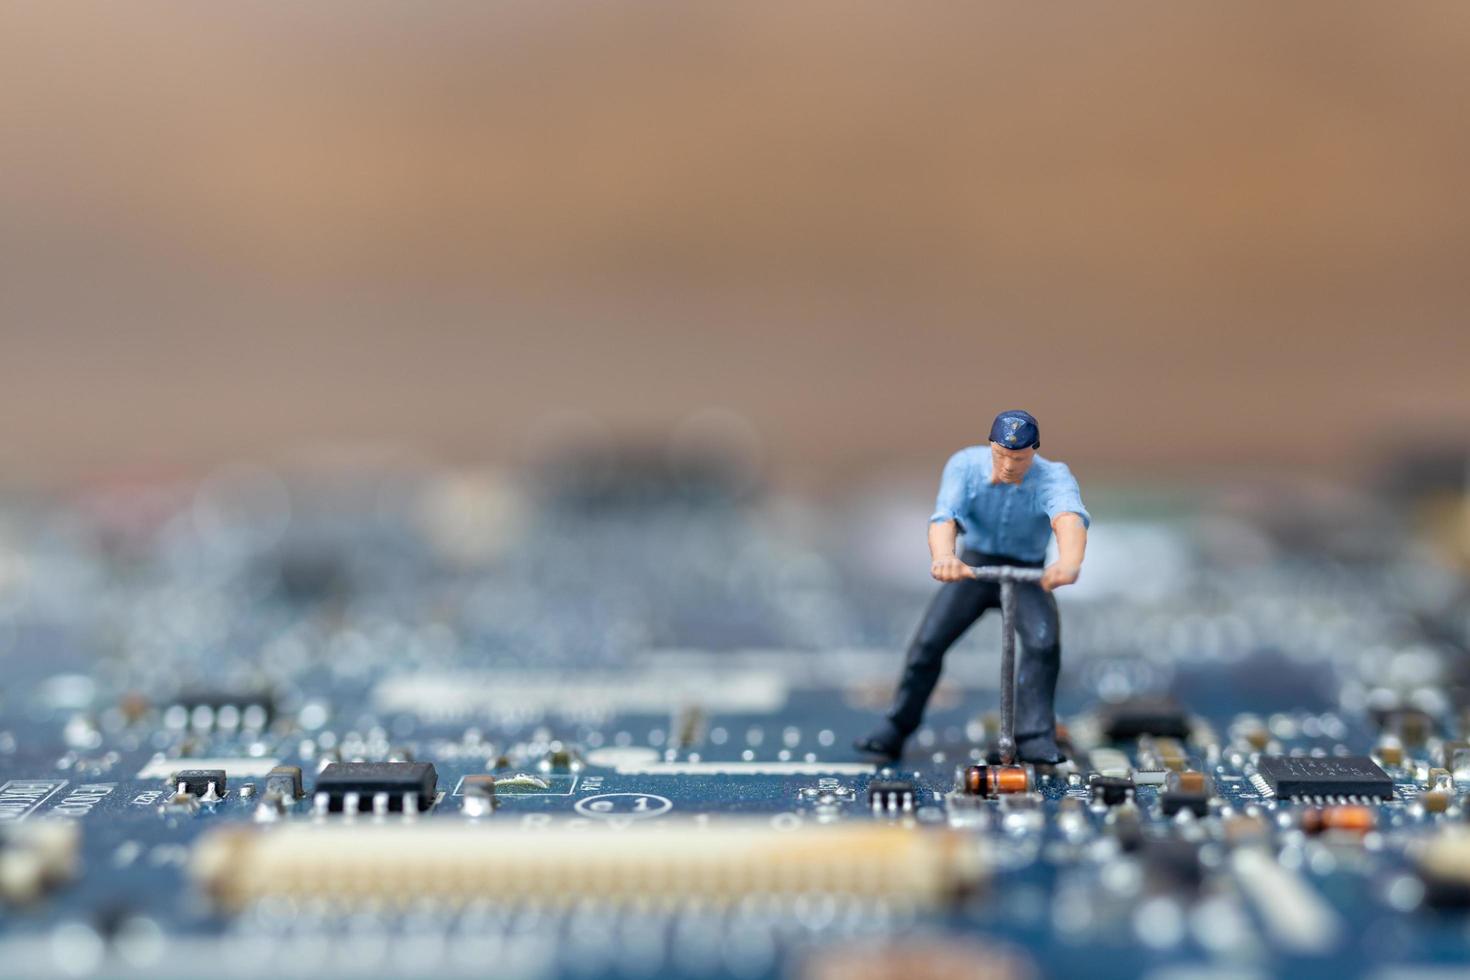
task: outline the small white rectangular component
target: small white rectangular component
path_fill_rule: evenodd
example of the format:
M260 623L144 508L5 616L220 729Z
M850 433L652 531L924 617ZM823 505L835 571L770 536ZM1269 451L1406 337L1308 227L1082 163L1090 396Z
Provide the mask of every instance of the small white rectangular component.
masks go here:
M1095 771L1104 776L1126 778L1132 773L1131 763L1126 754L1119 750L1108 748L1098 748L1092 750L1089 755L1090 764Z
M180 770L225 770L227 777L263 777L281 763L278 758L256 757L182 758L154 757L137 774L138 779L167 779Z
M1246 847L1236 850L1230 860L1237 883L1256 907L1268 931L1281 946L1300 954L1321 953L1334 947L1343 928L1337 913L1301 876L1278 863L1274 855L1260 848Z
M1168 770L1135 770L1133 777L1135 785L1162 785L1166 782Z
M374 704L382 711L414 713L423 718L453 720L475 717L527 717L552 713L574 717L599 717L617 713L662 715L692 703L711 713L771 713L783 708L788 698L788 684L781 675L770 672L724 672L718 673L645 671L632 674L534 674L467 671L394 676L382 680L373 691Z

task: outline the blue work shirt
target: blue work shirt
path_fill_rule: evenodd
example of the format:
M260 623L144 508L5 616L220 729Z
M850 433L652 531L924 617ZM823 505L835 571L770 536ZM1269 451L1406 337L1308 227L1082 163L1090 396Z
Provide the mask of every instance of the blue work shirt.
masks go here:
M1051 521L1061 513L1076 513L1088 528L1091 519L1082 502L1079 487L1067 465L1036 455L1020 484L991 483L992 453L988 445L966 448L954 454L945 466L935 508L929 522L956 521L964 537L963 548L1029 562L1043 561L1052 532Z

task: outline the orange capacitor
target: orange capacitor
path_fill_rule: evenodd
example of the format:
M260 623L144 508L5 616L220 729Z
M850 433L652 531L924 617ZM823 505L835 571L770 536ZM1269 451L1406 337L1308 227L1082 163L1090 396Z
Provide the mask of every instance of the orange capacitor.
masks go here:
M1206 792L1204 773L1194 770L1185 770L1178 773L1177 782L1177 787L1180 791L1192 793Z
M1367 806L1353 805L1340 805L1308 810L1302 814L1301 823L1303 831L1309 834L1319 834L1329 830L1360 834L1364 834L1373 829L1376 824L1375 812Z
M1029 778L1027 770L1021 766L1009 766L975 765L967 768L964 780L965 791L971 795L988 796L996 796L1004 794L1023 793L1029 789Z

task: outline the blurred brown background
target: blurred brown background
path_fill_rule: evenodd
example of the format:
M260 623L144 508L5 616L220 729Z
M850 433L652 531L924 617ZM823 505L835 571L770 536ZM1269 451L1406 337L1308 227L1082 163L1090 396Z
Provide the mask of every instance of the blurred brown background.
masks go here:
M49 478L149 465L180 466L343 441L404 443L455 459L507 459L548 412L588 412L616 431L653 438L705 406L728 407L759 429L777 473L822 476L870 466L934 466L954 445L980 440L994 410L1024 406L1041 416L1048 452L1097 468L1292 465L1325 472L1361 472L1368 448L1406 438L1462 440L1470 425L1469 259L1470 255L1470 4L1418 4L688 4L402 3L5 4L0 28L0 469Z

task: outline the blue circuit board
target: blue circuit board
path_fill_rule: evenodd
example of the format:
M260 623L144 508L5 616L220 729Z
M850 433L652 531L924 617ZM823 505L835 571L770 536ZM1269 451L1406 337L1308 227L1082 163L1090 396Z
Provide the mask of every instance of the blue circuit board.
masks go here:
M873 524L870 501L809 503L689 484L593 488L561 475L555 491L460 473L401 471L327 479L238 467L196 485L107 488L58 502L13 501L0 528L0 631L5 667L0 723L0 975L153 976L177 970L252 976L859 976L975 973L999 976L1362 975L1465 965L1470 846L1460 838L1470 747L1462 743L1463 581L1392 540L1365 556L1276 542L1262 529L1169 508L1113 520L1100 500L1086 578L1062 602L1064 666L1058 707L1067 763L1006 768L996 754L1000 624L987 616L953 649L924 726L899 762L884 766L851 748L886 708L908 638L930 594L922 551L923 500L896 502L897 515L914 519L913 555L848 531Z

